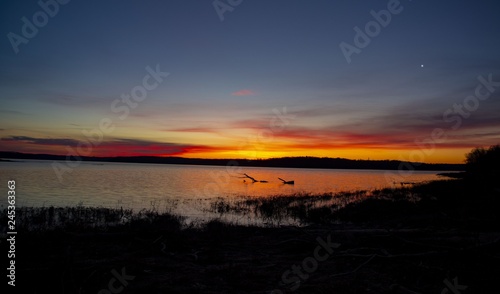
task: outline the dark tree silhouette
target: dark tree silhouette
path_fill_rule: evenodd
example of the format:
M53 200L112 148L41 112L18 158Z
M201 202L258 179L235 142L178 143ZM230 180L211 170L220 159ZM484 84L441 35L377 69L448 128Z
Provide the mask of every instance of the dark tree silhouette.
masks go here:
M468 174L473 178L482 182L488 182L493 183L493 181L500 181L500 145L495 145L491 146L487 149L481 147L475 148L470 152L466 156L466 169Z

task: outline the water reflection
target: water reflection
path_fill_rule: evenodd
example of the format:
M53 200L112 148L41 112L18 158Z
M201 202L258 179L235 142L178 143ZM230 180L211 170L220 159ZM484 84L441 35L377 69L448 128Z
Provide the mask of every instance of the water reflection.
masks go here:
M0 178L7 180L15 179L18 205L31 206L74 206L79 204L87 206L118 207L137 209L154 207L159 210L166 210L189 216L202 216L208 202L216 198L266 197L272 195L307 193L315 194L344 191L368 190L393 186L392 178L386 178L384 171L368 170L337 170L241 167L241 171L258 180L263 180L268 182L253 182L241 174L229 173L225 166L202 166L108 163L99 164L84 162L65 177L63 182L59 182L51 166L52 161L1 162ZM419 182L437 179L437 172L416 172L404 178L409 182ZM279 178L294 181L294 185L284 184Z

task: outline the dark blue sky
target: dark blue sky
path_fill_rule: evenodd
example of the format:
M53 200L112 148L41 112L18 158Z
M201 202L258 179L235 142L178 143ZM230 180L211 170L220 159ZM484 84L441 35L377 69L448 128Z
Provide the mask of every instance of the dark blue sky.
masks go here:
M110 146L121 146L135 154L175 154L206 157L237 156L235 149L241 142L261 132L272 118L274 109L285 107L294 119L285 129L273 133L274 140L262 144L259 157L308 154L329 156L398 158L408 156L416 147L414 141L428 137L435 127L447 130L447 138L424 161L461 161L464 152L475 146L494 144L500 142L500 89L485 100L467 117L460 116L461 125L453 130L456 112L443 119L444 112L474 93L480 75L500 82L500 5L498 1L386 1L284 1L244 0L221 20L211 1L72 1L59 7L59 9L27 44L19 44L17 54L9 40L9 32L22 36L23 16L32 21L34 14L42 10L37 1L5 1L1 4L0 91L0 149L62 153L65 145L44 144L44 139L83 140L82 131L93 129L103 117L110 117L116 127L104 140ZM144 68L157 66L171 74L122 120L111 110L110 105L141 82L147 72ZM355 26L362 28L374 18L369 12L387 9L388 3L398 3L401 13L391 15L391 21L348 63L339 46L343 42L354 45ZM156 153L140 146L157 146L163 151Z

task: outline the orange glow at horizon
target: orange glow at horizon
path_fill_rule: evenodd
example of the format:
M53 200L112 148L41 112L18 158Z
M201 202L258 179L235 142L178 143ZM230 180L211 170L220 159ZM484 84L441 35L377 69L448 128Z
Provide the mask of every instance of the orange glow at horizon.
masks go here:
M464 163L465 155L471 149L437 149L428 156L420 149L411 150L383 149L385 150L365 148L367 149L336 149L324 150L320 149L314 150L276 151L253 150L218 151L206 152L186 153L179 156L190 158L223 159L264 159L286 157L306 157L304 156L319 157L342 158L356 160L395 160L428 163L442 163L459 164Z
M1 140L0 150L16 152L61 155L65 156L69 154L74 155L98 157L137 156L159 156L163 157L172 156L191 158L222 159L263 159L285 157L303 157L307 156L316 157L345 158L355 160L393 160L430 163L464 163L465 155L474 147L456 146L450 144L442 146L437 145L432 149L428 150L404 144L383 144L352 143L336 141L332 143L301 139L294 140L290 138L269 140L270 142L235 144L235 140L219 140L217 145L196 145L184 143L170 143L158 142L135 139L105 141L89 149L83 145L79 147L80 141L72 139L63 140L42 138L21 137L16 140ZM192 138L194 142L201 143L198 139ZM321 143L314 145L315 142Z

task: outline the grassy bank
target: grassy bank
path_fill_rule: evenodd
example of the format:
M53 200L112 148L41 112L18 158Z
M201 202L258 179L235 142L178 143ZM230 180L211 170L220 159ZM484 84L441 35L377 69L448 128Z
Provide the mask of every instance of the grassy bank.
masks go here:
M210 206L210 212L218 213L221 217L229 213L245 215L264 219L270 224L279 224L291 219L302 225L307 225L341 223L362 223L367 222L373 225L378 224L390 226L413 225L419 227L431 225L461 227L465 228L477 226L481 228L496 228L497 210L500 204L500 190L489 187L482 187L464 180L442 180L417 185L368 191L361 191L330 193L318 195L306 194L282 195L237 200L220 199L213 201Z
M67 208L23 208L18 210L17 269L16 273L18 286L26 289L24 293L97 293L103 289L107 290L116 273L126 273L129 279L115 285L123 288L120 293L394 293L441 293L447 286L443 281L458 278L458 284L468 286L462 293L486 293L493 288L497 278L500 244L499 219L497 209L500 203L500 193L494 187L479 187L465 180L448 180L400 188L337 194L280 196L229 202L219 200L212 203L211 209L223 215L227 213L251 214L277 221L290 217L300 220L302 226L249 227L225 223L215 220L199 226L187 226L182 217L152 210L135 213L129 210L79 207ZM336 247L321 259L315 258L316 248L322 244L318 238L336 243ZM8 223L4 212L1 223Z

